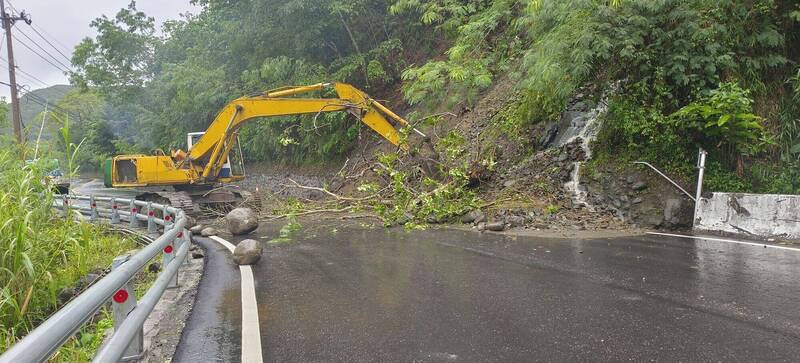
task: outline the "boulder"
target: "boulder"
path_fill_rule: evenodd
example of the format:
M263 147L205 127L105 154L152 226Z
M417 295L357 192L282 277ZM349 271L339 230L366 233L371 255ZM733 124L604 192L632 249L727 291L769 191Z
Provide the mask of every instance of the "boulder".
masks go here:
M217 230L215 228L211 227L206 227L200 232L201 236L206 237L213 236L217 234Z
M247 239L240 242L236 247L233 254L233 261L239 265L249 265L257 263L260 260L262 252L262 248L259 242L251 239Z
M505 228L505 223L503 222L490 222L492 223L488 223L485 225L485 229L491 231L503 231Z
M443 220L434 214L432 213L433 214L429 214L426 218L426 222L429 224L439 224L444 222Z
M414 217L412 214L406 212L401 216L397 219L396 223L398 226L402 226L409 222L413 221Z
M197 222L195 218L189 216L185 216L186 220L186 222L184 228L189 229L190 229L197 225Z
M155 263L151 263L148 267L148 271L152 273L159 273L157 272L161 271L161 264L158 262L153 262Z
M485 220L485 215L482 211L475 209L477 210L473 210L462 216L461 221L461 222L466 224L473 223L479 223Z
M233 235L242 235L250 233L258 228L258 217L254 210L247 208L235 208L224 217L227 223L228 229Z
M205 226L201 224L197 224L189 228L189 231L193 234L200 234L205 227Z

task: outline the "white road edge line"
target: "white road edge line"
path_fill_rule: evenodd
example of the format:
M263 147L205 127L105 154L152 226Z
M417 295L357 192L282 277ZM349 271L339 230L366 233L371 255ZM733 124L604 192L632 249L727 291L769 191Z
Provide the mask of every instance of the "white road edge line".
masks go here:
M242 348L241 359L242 363L258 363L263 362L257 300L256 299L254 279L251 266L245 265L240 265L241 285L242 325L241 348ZM233 254L235 246L226 240L216 236L209 237L225 247Z
M647 234L652 235L657 235L675 237L691 239L696 239L707 240L711 241L724 242L748 245L762 247L772 248L795 251L800 251L800 248L788 247L769 244L749 242L728 239L708 237L675 234L655 232L647 232Z

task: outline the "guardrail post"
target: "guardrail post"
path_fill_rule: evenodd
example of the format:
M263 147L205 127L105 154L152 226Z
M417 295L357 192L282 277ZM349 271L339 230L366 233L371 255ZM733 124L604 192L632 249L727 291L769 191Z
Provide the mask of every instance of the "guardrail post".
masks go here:
M135 200L131 199L130 204L130 216L129 227L132 228L137 228L139 225L137 216L138 212L138 209L135 203Z
M116 198L112 198L111 201L111 215L110 220L112 224L116 224L120 223L120 217L118 207L116 200Z
M115 333L131 311L136 308L136 293L131 284L127 283L112 296L112 311ZM143 329L141 326L124 353L122 361L141 358L143 351ZM117 268L129 260L128 254L114 259L112 265L112 270Z
M97 205L94 196L90 196L89 200L90 206L90 222L94 222L98 220Z
M148 202L147 207L147 212L148 210L147 217L147 227L148 233L157 233L157 227L154 220L155 213L152 206L152 202Z
M165 209L163 213L164 227L164 233L165 233L173 227L173 219L172 215L168 213L167 213Z
M161 212L162 210L162 220L164 221L163 230L165 234L168 231L170 226L169 225L172 219L171 215L168 213L166 205L162 205Z
M173 242L168 245L163 249L162 260L162 270L165 270L167 267L174 259L175 254L179 246L177 242L179 238L176 238ZM177 287L177 281L178 271L176 271L175 275L171 278L168 284L167 288L172 288Z
M705 168L707 153L704 149L700 148L699 150L697 167L698 169L698 176L695 202L693 220L693 226L697 222L702 194L703 185Z

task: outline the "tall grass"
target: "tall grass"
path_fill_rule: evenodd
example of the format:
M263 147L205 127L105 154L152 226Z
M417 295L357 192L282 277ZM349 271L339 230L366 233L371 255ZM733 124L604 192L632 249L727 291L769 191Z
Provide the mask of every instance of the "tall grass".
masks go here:
M15 152L0 151L0 212L0 353L55 311L58 307L58 294L61 289L74 285L76 281L89 272L107 267L114 256L133 247L131 242L104 232L101 228L58 216L52 206L54 192L42 182L45 172L43 162L26 163L20 160Z

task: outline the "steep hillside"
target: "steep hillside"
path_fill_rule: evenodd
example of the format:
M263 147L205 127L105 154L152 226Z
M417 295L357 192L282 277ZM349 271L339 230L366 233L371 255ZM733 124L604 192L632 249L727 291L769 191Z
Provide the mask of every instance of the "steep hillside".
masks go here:
M96 18L97 38L84 40L76 49L74 81L83 89L94 91L116 107L139 137L131 138L144 149L182 146L185 132L203 130L221 107L231 99L277 87L331 81L350 82L398 111L432 137L426 147L410 138L411 155L374 145L374 135L340 113L256 121L238 131L247 160L296 164L347 161L327 187L354 197L337 196L329 209L371 210L388 224L399 223L412 227L425 223L454 220L468 212L479 210L505 216L540 219L605 223L607 218L651 226L675 226L685 222L685 206L641 169L632 169L631 162L645 159L685 182L693 178L697 148L708 150L707 188L714 191L800 193L800 32L800 6L789 0L722 1L688 0L552 0L444 1L440 0L320 1L310 6L306 1L246 0L234 2L203 0L201 14L170 23L162 37L156 34L154 21L132 4L113 17Z

